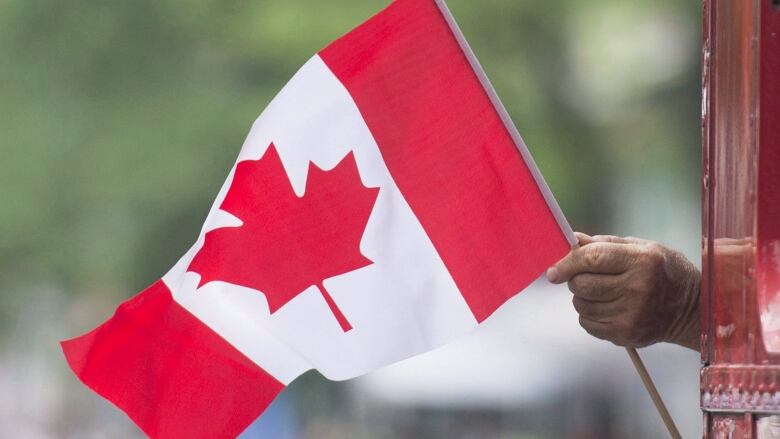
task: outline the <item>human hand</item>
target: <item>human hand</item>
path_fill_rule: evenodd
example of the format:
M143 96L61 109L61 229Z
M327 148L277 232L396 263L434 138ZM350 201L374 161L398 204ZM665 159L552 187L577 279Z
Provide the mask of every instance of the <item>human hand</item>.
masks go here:
M593 336L627 347L642 347L661 342L668 342L698 350L700 342L699 289L701 275L692 263L681 254L652 241L637 238L609 236L592 236L576 233L580 245L547 271L547 277L550 282L558 284L566 282L573 294L573 304L580 317L580 325Z

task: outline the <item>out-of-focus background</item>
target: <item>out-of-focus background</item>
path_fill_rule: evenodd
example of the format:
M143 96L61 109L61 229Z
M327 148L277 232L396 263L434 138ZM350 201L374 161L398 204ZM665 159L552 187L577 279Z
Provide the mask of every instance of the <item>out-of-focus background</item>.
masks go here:
M290 76L315 52L386 5L387 0L71 0L0 0L0 437L17 439L142 437L122 413L78 383L67 368L56 342L89 330L109 316L117 304L160 277L190 246L253 121ZM647 236L676 248L699 263L699 90L700 2L696 0L449 0L452 11L519 128L571 224L579 231ZM540 438L664 438L663 427L622 349L589 337L579 327L566 289L539 281L509 303L476 333L441 349L346 383L333 383L312 372L295 382L241 438ZM686 439L700 435L696 353L664 344L641 351Z

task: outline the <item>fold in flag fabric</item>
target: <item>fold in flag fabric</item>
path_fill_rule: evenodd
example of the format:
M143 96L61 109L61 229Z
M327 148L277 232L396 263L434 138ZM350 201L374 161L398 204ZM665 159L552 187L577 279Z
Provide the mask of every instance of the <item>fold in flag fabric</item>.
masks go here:
M307 370L315 369L331 380L345 380L434 348L473 329L567 253L576 240L520 138L444 4L435 0L399 0L314 56L297 73L256 120L195 244L161 280L119 306L114 316L88 334L62 343L67 361L81 381L124 411L147 435L157 438L234 438L258 417L284 387Z

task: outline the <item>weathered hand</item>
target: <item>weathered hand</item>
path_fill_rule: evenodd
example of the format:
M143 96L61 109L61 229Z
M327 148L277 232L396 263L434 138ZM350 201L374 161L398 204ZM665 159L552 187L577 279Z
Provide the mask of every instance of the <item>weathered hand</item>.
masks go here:
M573 304L580 317L580 324L591 335L626 347L642 347L660 342L669 342L698 350L700 341L699 298L700 274L693 264L682 255L655 242L637 238L608 236L590 236L578 233L579 247L573 250L563 259L547 271L548 280L554 283L566 282L574 295Z

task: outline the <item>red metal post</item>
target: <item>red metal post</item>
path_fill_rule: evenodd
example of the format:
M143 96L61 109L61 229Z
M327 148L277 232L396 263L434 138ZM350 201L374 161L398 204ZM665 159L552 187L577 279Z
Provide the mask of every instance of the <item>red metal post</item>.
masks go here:
M705 438L780 438L780 0L704 0L703 77L703 223L702 344L701 403L704 414Z

